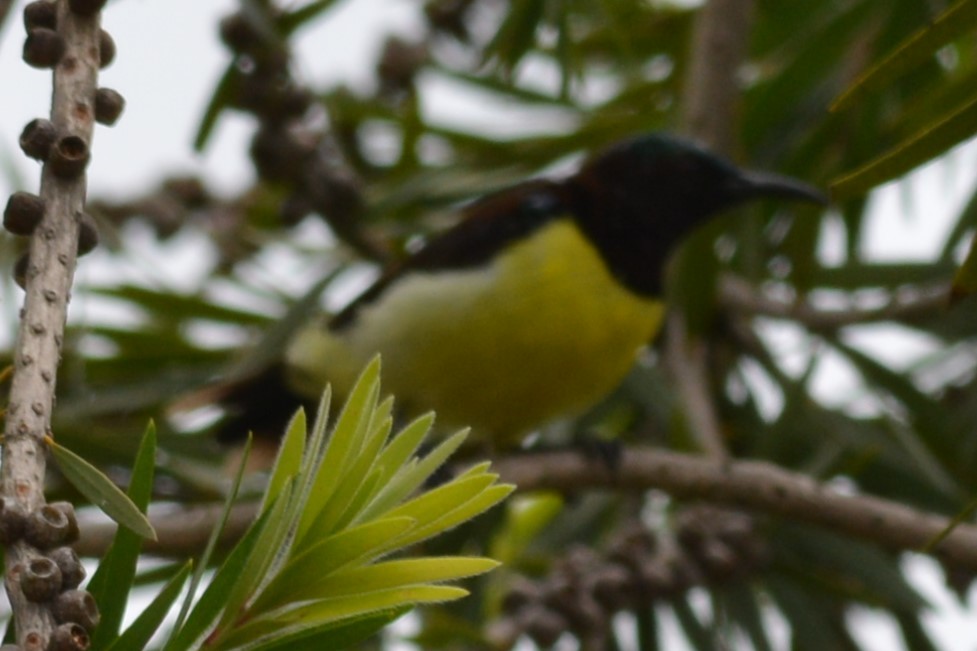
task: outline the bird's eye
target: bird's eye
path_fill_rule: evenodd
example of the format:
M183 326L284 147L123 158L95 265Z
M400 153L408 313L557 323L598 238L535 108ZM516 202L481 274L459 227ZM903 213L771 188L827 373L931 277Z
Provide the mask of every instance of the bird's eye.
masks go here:
M557 199L548 194L533 194L525 199L523 207L526 211L532 213L549 212L557 208Z

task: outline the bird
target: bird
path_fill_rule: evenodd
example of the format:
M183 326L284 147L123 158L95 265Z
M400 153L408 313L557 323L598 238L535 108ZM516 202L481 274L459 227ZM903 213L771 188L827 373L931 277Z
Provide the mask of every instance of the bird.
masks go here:
M582 413L617 387L661 328L666 310L664 292L667 263L674 248L696 228L736 206L754 200L775 199L825 204L825 195L811 185L783 175L742 169L692 140L654 131L618 142L583 160L576 172L560 179L533 178L464 205L458 222L382 272L370 286L338 312L320 316L298 330L284 349L284 358L254 378L229 383L214 395L232 417L218 435L226 441L268 422L283 432L287 418L300 402L311 406L329 383L336 395L345 395L368 360L380 354L385 385L406 415L433 410L445 431L470 425L476 437L500 446L517 445L529 433L552 421Z

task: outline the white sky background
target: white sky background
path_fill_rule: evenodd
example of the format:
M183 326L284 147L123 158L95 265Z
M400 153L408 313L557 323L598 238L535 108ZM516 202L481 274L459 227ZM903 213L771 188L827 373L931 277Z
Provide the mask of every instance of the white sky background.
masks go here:
M225 114L208 149L199 156L191 152L192 137L215 84L229 58L216 35L217 20L237 7L236 0L115 0L104 13L104 25L119 46L116 62L101 75L101 84L119 90L127 100L127 109L115 128L97 127L89 176L91 196L131 197L147 190L169 172L199 173L219 192L232 193L250 184L254 175L245 152L253 123L249 118ZM876 196L867 230L867 253L879 259L929 258L942 244L947 222L973 187L977 160L977 148L970 146L957 149L949 159L929 166L911 179L912 193L890 188ZM416 34L419 3L408 0L347 0L314 30L303 32L298 44L298 74L314 85L343 80L359 86L372 75L364 63L371 65L388 33ZM16 189L36 191L40 168L22 155L16 143L22 126L32 119L47 115L50 95L50 73L30 68L19 59L23 36L19 10L14 10L0 38L0 197ZM906 561L913 581L935 606L926 626L947 651L973 651L977 646L977 608L966 613L941 586L941 578L932 561L914 556ZM455 122L499 121L499 114L483 99L459 95L456 90L439 86L429 95L424 110ZM177 267L164 275L180 287L180 273L192 274L207 265L206 248L199 242L180 240L162 255L149 238L137 245L146 248L147 258ZM872 332L852 342L884 360L900 364L927 351L927 342L898 339L891 333ZM878 617L861 614L860 636L871 650L890 651L900 649L894 626ZM828 362L818 385L837 396L850 394L855 383ZM801 347L795 334L787 330L771 334L782 353ZM80 274L101 277L96 254L80 264ZM0 333L0 342L8 339L9 333ZM518 117L508 127L518 129Z

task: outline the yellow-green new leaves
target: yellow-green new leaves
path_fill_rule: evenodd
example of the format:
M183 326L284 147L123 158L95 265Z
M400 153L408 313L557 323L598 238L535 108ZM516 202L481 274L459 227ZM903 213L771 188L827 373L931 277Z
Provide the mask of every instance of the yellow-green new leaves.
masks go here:
M422 486L464 440L464 432L449 438L422 459L414 455L434 422L431 416L422 417L391 437L393 401L380 399L380 362L376 358L363 372L335 423L327 434L328 391L311 432L307 434L305 417L300 413L290 423L269 480L259 519L229 556L166 651L194 650L206 638L208 649L234 650L275 648L300 639L305 648L341 649L372 633L413 606L465 597L466 590L441 584L483 573L498 564L486 558L445 557L381 560L402 548L440 533L489 509L510 494L512 486L500 485L486 462L468 469L453 480L426 492Z
M901 176L977 133L977 91L971 91L969 97L943 115L868 163L834 180L831 187L834 200L851 198L885 182ZM977 0L962 0L949 8L931 23L908 38L891 54L858 78L833 104L831 111L841 111L879 90L935 55L939 49L977 27Z

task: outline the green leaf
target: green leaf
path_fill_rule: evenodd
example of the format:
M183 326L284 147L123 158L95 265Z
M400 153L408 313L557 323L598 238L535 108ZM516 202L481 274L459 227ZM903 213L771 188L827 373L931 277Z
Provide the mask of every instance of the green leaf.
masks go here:
M130 499L103 473L79 456L47 437L45 441L65 478L89 500L114 521L146 539L156 540L156 534L148 519Z
M952 147L972 137L977 131L977 95L974 95L967 103L937 120L928 128L924 129L870 162L832 181L831 186L832 198L838 202L861 194L874 187L903 175L930 160L944 153Z
M951 41L970 32L977 24L977 0L963 0L951 6L928 25L922 28L900 44L898 48L858 77L846 91L836 99L830 108L831 111L839 111L851 106L871 93L880 90L905 73L931 58L937 50Z
M185 648L194 641L193 632L184 634L185 624L189 625L188 616L196 595L196 591L203 578L203 574L209 564L221 535L228 521L233 503L237 496L245 471L253 440L249 434L241 456L241 460L230 491L225 500L220 518L212 531L194 574L176 622L166 646L166 651L174 651ZM211 614L203 607L210 606L214 619L220 613L215 602L205 602L202 597L190 616L199 628L198 637L212 621L205 618ZM249 545L253 545L255 541L248 536L258 537L254 532L269 514L264 511L252 525L242 540L235 547L222 568L235 556L246 554L244 540L250 540ZM183 637L182 642L184 646L175 646L181 633ZM215 586L213 580L208 588L208 592ZM244 563L247 558L242 558L239 562ZM222 606L224 594L220 596Z
M382 477L385 481L390 479L406 465L407 461L417 450L435 422L435 416L433 412L428 412L413 420L395 435L381 453L376 463L384 472Z
M872 388L883 390L901 403L909 413L911 428L902 427L897 422L890 430L894 436L894 443L903 447L914 461L920 474L950 498L963 499L967 494L946 466L955 458L957 442L948 425L946 414L938 405L915 386L909 377L894 371L868 355L839 341L833 341L834 345L857 368Z
M279 446L276 460L271 473L262 503L261 511L265 511L278 497L286 485L297 475L300 470L305 450L307 435L306 416L304 410L299 409L289 422L284 436Z
M260 539L271 515L269 511L260 515L233 549L216 573L207 588L181 625L174 629L172 637L164 647L165 651L188 651L195 648L197 643L212 627L225 608L225 598L233 589L255 546Z
M222 630L240 616L245 603L252 598L260 585L268 581L269 576L274 574L275 568L283 562L288 552L287 541L293 533L288 517L292 483L289 483L267 511L268 515L264 525L236 578L223 596L222 614L217 621L217 627Z
M278 21L279 27L284 34L289 35L308 22L314 19L334 5L337 0L316 0L300 8L283 14Z
M257 643L272 639L291 623L310 627L395 608L427 603L440 603L459 599L469 594L466 590L451 586L412 586L390 590L334 599L325 599L290 610L272 617L260 617L242 626L226 639L219 648L233 648L246 643L255 644L254 648L261 648Z
M966 258L954 276L951 293L951 300L956 301L971 295L977 292L977 235L972 240Z
M766 578L765 585L770 595L789 624L792 632L793 648L799 651L819 651L823 649L847 649L835 628L829 607L811 591L810 587L777 575Z
M918 617L908 613L900 612L893 613L899 625L905 644L905 648L915 651L939 651L939 649L932 640Z
M309 531L345 475L368 430L373 413L376 408L379 391L380 358L375 356L360 375L351 391L329 438L320 467L329 468L328 472L315 472L314 484L308 495L308 502L300 522L296 540L300 548L309 545Z
M200 152L205 148L220 115L231 103L232 99L237 92L240 82L240 74L233 65L228 67L220 79L206 108L200 124L194 137L193 146L195 151Z
M300 602L325 597L331 599L359 595L408 586L437 583L480 575L493 569L500 564L492 559L464 557L429 557L425 558L393 560L360 567L352 567L334 572L317 580L294 586L293 601Z
M309 627L302 625L284 628L265 640L241 647L239 651L272 651L286 648L290 651L320 651L324 649L337 650L348 648L375 634L407 612L409 608L401 607L363 616L345 619L340 622L331 622L318 626Z
M133 584L143 538L128 528L119 527L109 550L102 559L87 588L98 604L101 616L100 623L93 634L92 649L105 649L107 643L118 635ZM145 514L152 494L154 476L157 438L154 422L150 422L147 426L134 462L128 492L133 505Z
M717 596L721 601L724 611L749 637L753 647L757 651L773 651L773 647L770 641L762 619L761 607L755 592L745 583L734 582L717 589Z
M486 57L495 58L499 63L504 71L510 73L534 44L536 31L543 17L546 4L544 0L523 0L511 5L497 34L485 49Z
M374 559L388 548L388 541L400 537L415 525L415 521L409 518L393 518L374 521L360 526L344 530L324 539L290 560L256 600L253 608L258 612L271 609L285 604L292 599L292 591L294 587L327 575L348 564L356 562L361 563Z
M159 628L175 603L192 569L192 561L187 561L177 574L168 581L150 603L121 635L107 647L105 651L129 651L137 649L145 649L150 640Z
M347 472L343 473L331 498L323 507L307 535L315 539L328 535L345 522L341 518L350 511L350 507L358 495L365 499L364 493L377 485L371 473L380 451L387 439L392 426L392 418L388 415L393 401L387 400L380 405L387 405L385 409L378 409L371 420L381 419L371 430L369 435L362 436L361 448L353 460ZM352 513L346 518L347 522L356 513Z
M717 648L718 644L715 633L712 627L700 622L687 600L687 595L671 600L670 605L685 635L692 647L699 651L711 651Z
M417 463L403 465L381 490L371 503L358 515L355 521L363 521L384 513L398 503L405 499L426 482L462 444L468 435L468 430L461 430L447 439ZM416 430L411 432L412 439L419 434ZM419 427L426 421L413 422Z
M434 507L435 512L427 512L418 504L411 504L402 511L395 509L390 511L388 517L394 517L416 513L423 517L418 517L419 525L410 531L401 539L391 542L391 549L402 547L419 542L439 533L450 529L478 515L499 503L516 488L512 485L503 484L491 486L475 495L459 506L437 515L436 510L439 504L443 507L458 503L452 498L442 502L443 495L431 500L427 500L425 506ZM434 516L430 521L425 519Z

